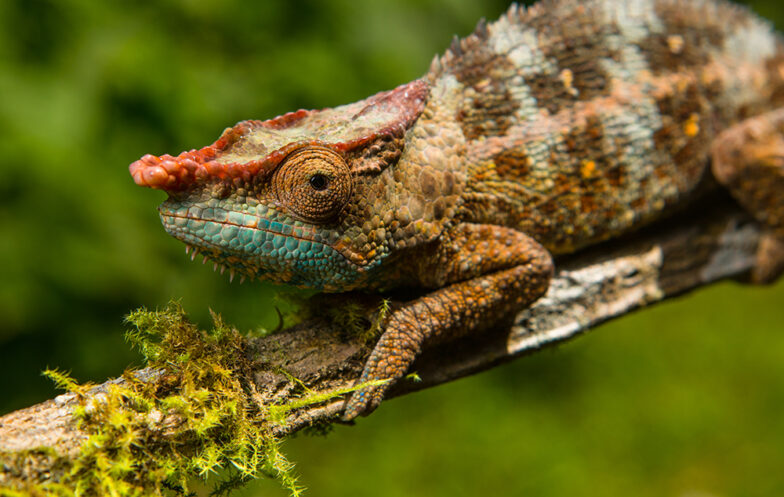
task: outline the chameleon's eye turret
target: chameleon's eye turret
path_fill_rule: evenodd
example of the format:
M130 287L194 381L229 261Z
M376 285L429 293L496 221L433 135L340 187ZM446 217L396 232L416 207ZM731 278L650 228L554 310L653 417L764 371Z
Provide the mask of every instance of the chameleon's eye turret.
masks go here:
M278 199L294 216L310 222L323 223L330 221L341 211L348 201L352 191L352 178L347 164L339 154L328 148L317 146L308 146L297 150L290 154L277 169L273 182Z

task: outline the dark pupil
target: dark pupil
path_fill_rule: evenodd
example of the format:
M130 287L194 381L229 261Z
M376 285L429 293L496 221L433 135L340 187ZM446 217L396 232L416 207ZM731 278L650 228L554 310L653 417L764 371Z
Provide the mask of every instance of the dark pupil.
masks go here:
M327 188L328 184L328 178L321 174L315 174L310 177L310 184L316 191L321 191Z

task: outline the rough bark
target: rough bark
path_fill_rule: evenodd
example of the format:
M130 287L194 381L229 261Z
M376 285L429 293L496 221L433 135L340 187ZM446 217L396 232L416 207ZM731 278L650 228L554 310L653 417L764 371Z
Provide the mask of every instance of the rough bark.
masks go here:
M389 396L396 396L456 379L577 336L603 322L696 288L730 277L744 277L753 265L760 232L758 225L725 198L714 198L694 210L683 213L626 238L613 240L582 253L557 261L557 273L546 296L508 322L487 333L469 336L455 342L435 345L425 350L412 369L422 378L421 382L403 381L394 387ZM315 318L268 337L249 340L247 349L252 361L253 382L257 390L257 402L281 402L291 397L296 387L280 369L301 380L316 392L352 386L360 373L370 347L356 339L347 338L342 330L323 319ZM1 487L8 471L23 472L28 479L49 474L54 458L39 455L24 462L12 458L21 451L43 447L51 448L59 455L69 457L77 454L86 435L74 427L71 414L76 402L74 394L64 394L52 400L0 417L0 481ZM333 422L342 408L342 400L294 410L286 424L277 428L278 434L284 435L318 422ZM378 298L356 297L368 308L377 306ZM157 370L143 370L135 373L142 378L156 376ZM108 383L93 389L92 395L98 395ZM166 430L160 430L160 437L166 437Z

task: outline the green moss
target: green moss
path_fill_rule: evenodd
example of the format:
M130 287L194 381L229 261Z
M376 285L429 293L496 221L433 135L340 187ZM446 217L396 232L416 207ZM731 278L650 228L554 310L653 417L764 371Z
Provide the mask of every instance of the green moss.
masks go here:
M293 409L324 401L357 388L317 395L294 378L304 396L285 405L262 406L254 402L255 388L250 381L250 364L246 358L244 338L213 313L214 326L210 331L202 331L190 323L179 303L170 303L165 309L155 312L140 309L126 317L133 329L127 333L127 340L142 352L150 369L125 372L122 381L100 386L78 384L65 373L51 370L44 373L60 387L76 395L79 404L74 414L79 427L88 437L75 460L70 461L57 482L41 483L25 490L27 495L133 496L187 494L193 477L206 478L222 469L223 478L214 488L214 493L223 494L260 474L276 477L295 497L302 491L292 470L292 465L279 450L279 441L272 433L272 428L285 422L286 415Z
M374 309L359 301L350 299L345 299L327 306L319 305L327 310L327 319L337 328L343 330L347 336L354 337L365 343L369 343L379 336L391 311L390 301L386 299L381 300Z

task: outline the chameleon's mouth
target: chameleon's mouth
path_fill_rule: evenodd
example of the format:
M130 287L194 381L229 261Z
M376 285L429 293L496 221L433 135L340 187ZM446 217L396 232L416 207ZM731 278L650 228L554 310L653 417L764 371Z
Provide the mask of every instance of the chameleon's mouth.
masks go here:
M239 275L240 281L258 278L291 285L328 291L334 288L343 287L356 277L357 269L344 255L327 244L315 228L296 221L291 222L271 221L251 213L225 210L220 208L204 208L169 200L159 207L160 216L165 229L168 233L186 244L186 251L194 260L198 254L204 256L203 264L212 259L214 270L223 273L228 269L230 281Z

